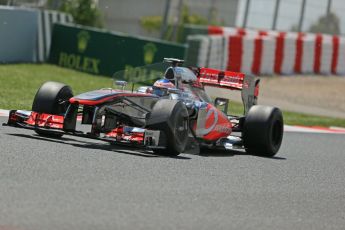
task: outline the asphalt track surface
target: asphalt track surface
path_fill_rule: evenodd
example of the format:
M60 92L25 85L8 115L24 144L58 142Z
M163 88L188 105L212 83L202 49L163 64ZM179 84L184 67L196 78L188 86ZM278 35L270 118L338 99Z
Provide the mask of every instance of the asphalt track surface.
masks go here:
M337 134L285 133L282 148L275 158L264 158L248 155L240 152L216 153L212 152L201 155L183 154L176 158L154 156L147 152L134 149L121 148L98 141L66 136L60 140L39 137L31 131L0 126L0 230L82 229L237 229L345 229L345 135ZM5 122L6 118L0 117L0 123Z

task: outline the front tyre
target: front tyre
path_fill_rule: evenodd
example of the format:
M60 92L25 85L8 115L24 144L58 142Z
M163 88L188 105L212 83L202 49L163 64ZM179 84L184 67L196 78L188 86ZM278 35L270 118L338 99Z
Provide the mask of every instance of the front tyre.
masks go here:
M159 155L176 156L185 151L188 140L188 112L186 106L181 101L166 99L160 99L154 106L151 112L150 118L148 120L148 128L162 131L164 135L166 149L154 149L153 151Z
M280 148L282 142L283 136L283 128L284 126L282 113L279 108L267 106L257 105L253 105L250 109L245 119L242 133L244 146L246 150L246 152L255 155L269 157L273 157L277 153Z
M72 89L68 86L62 83L56 82L45 82L38 90L35 96L32 107L32 111L41 113L45 113L55 115L62 115L66 112L68 105L68 100L73 96ZM62 136L63 134L48 130L38 130L38 129L34 131L41 136L58 138Z

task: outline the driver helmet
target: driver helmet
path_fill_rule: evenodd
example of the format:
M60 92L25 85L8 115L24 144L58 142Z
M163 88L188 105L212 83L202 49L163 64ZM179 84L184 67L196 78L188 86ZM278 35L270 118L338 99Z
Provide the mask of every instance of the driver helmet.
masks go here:
M153 88L153 92L152 93L157 95L159 96L163 96L167 95L167 89L170 88L175 88L175 86L170 80L166 79L160 79L155 82L152 88Z

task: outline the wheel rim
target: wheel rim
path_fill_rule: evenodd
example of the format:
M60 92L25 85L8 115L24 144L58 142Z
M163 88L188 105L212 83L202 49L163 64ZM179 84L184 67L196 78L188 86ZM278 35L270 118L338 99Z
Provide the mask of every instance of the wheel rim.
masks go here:
M182 116L180 117L179 117L176 123L175 130L175 134L177 138L180 143L185 139L187 135L186 134L186 128L187 126L186 121Z
M66 87L65 88L64 87L60 93L60 97L57 101L55 107L56 105L57 114L63 114L65 113L67 109L69 104L65 102L68 101L72 96L73 98L73 95L70 89Z

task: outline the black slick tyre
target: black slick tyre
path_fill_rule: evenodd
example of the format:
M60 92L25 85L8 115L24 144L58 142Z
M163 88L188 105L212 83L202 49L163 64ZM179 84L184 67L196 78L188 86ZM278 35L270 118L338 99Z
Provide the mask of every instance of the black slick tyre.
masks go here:
M155 130L160 130L162 133L163 140L166 147L165 149L153 149L154 153L161 155L173 156L177 156L185 150L188 140L188 113L187 109L184 104L180 101L167 99L161 99L155 104L153 108L150 116L147 123L147 128Z
M72 91L70 87L62 83L56 82L45 82L38 90L35 96L32 107L32 111L42 113L57 115L63 115L66 111L69 103L66 103L73 95ZM63 134L52 131L46 130L38 130L37 128L36 133L42 136L58 138L62 136Z
M244 146L247 153L260 156L269 157L273 157L277 153L280 148L282 142L283 136L283 128L284 126L282 113L279 108L274 107L258 105L253 105L250 109L245 119L242 134Z

